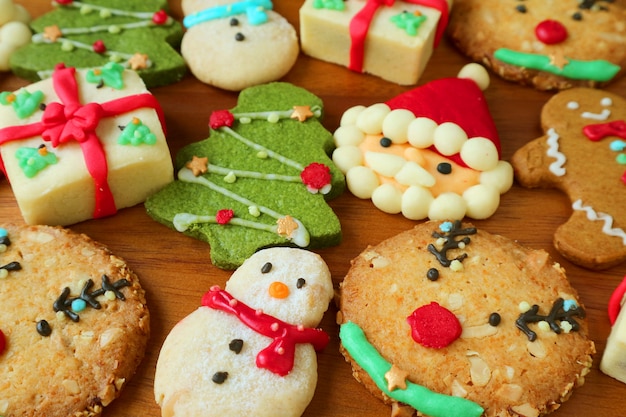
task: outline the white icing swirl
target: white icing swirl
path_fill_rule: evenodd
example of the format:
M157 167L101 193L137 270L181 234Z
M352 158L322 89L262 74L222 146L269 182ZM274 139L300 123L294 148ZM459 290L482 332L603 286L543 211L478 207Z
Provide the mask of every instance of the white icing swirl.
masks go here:
M626 245L626 233L623 229L619 228L613 227L613 217L607 213L597 212L590 206L586 205L583 205L582 200L578 199L573 203L572 208L577 211L584 211L586 214L588 220L593 221L601 221L604 223L602 229L603 233L615 237L619 237L622 239L623 245Z
M549 165L549 170L556 176L561 176L565 175L566 169L562 166L566 163L566 158L564 154L559 151L559 142L560 136L556 132L554 128L550 128L547 132L548 136L547 144L549 149L545 152L549 156L557 160Z

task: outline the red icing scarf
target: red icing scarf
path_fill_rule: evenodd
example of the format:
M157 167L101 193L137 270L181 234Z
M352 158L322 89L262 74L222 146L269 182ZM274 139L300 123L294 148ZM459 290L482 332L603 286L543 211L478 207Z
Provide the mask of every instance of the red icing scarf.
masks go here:
M379 7L386 6L393 6L396 0L367 0L365 5L352 19L349 26L351 39L350 60L348 68L357 72L362 72L364 57L364 52L365 40L371 23ZM446 0L404 0L405 2L424 6L437 9L441 14L437 27L434 43L435 48L437 46L447 25L449 12L448 4Z
M273 339L269 345L257 354L256 361L257 367L266 369L281 376L287 375L293 369L296 343L311 343L317 352L324 349L329 341L329 335L320 329L306 328L299 326L295 326L263 313L259 310L255 310L234 298L227 292L217 287L213 287L202 297L202 305L234 315L250 328L263 335Z
M115 214L117 210L114 199L107 180L108 170L105 151L95 131L102 118L115 116L146 107L153 108L157 113L164 131L165 129L164 119L160 106L155 97L148 93L124 97L104 103L88 103L84 105L80 104L78 85L75 76L75 68L69 68L59 65L55 70L52 76L54 88L61 102L55 102L47 104L40 122L19 126L11 126L0 130L0 145L16 140L21 140L37 136L41 136L43 140L51 143L54 148L72 141L77 141L81 147L87 168L94 181L95 195L95 207L93 217L98 218ZM0 167L7 177L6 171L0 157Z

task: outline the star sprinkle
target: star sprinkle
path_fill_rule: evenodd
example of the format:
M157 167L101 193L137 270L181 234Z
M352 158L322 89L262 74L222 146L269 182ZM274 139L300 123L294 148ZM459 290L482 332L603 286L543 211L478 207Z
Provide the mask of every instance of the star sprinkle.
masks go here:
M129 66L130 64L131 69L136 70L144 69L148 67L148 55L146 54L136 53L128 60Z
M52 42L56 42L62 35L62 32L58 25L51 25L53 26L48 26L44 28L44 30L43 37L48 40Z
M277 233L282 236L291 236L296 229L298 228L298 224L294 221L292 217L288 215L277 220Z
M385 378L388 384L388 390L393 391L399 388L404 390L407 386L406 379L408 379L409 373L399 368L394 364L393 364L390 370L385 374Z
M561 51L557 51L557 52L551 55L550 56L550 64L560 69L561 71L569 62L569 60L565 57Z
M208 157L201 157L193 156L192 160L186 164L186 167L192 171L193 175L197 177L207 172L208 170Z
M314 116L313 112L311 110L310 106L294 106L293 108L293 112L290 117L301 122L305 121L309 118Z

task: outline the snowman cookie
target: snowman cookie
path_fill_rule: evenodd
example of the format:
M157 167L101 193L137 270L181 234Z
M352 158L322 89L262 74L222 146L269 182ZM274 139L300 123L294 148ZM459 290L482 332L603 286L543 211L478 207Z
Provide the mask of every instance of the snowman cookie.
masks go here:
M292 68L299 53L298 39L294 27L283 17L272 10L272 0L182 0L182 7L185 17L182 24L187 28L181 46L181 52L190 70L200 81L226 90L239 91L248 87L280 79Z
M0 71L6 71L10 70L9 59L13 52L19 48L29 43L31 39L31 32L28 24L31 19L27 10L22 5L14 4L13 0L0 0Z
M461 219L466 216L478 219L490 217L499 206L500 196L511 187L513 175L510 164L500 159L500 140L481 89L488 87L489 79L485 69L477 64L469 64L459 73L459 77L435 80L387 101L369 106L357 106L347 110L342 117L340 127L333 133L337 148L333 154L333 161L345 173L348 188L357 197L371 200L376 207L387 213L401 213L409 219Z
M555 231L554 245L562 255L574 263L592 269L606 269L626 260L626 154L626 99L616 94L589 88L574 88L555 94L544 106L540 116L545 135L530 142L515 152L511 160L517 181L524 187L556 188L567 194L571 202L572 213L568 220Z
M355 377L374 395L392 406L393 416L427 415L433 417L449 417L451 409L457 417L499 417L540 416L557 409L584 380L590 369L595 348L589 337L584 308L561 267L552 261L545 251L528 249L504 237L488 233L468 223L428 221L366 249L354 260L340 287L340 311L338 315L342 353L351 364Z
M202 297L202 306L179 322L168 335L162 347L157 364L154 387L155 397L162 410L162 415L170 417L222 416L237 415L265 417L296 417L301 415L313 397L317 380L317 365L316 350L324 349L330 337L317 327L333 296L333 287L328 267L319 255L300 249L280 247L261 250L249 258L229 279L224 290L214 286Z
M566 89L575 86L594 87L606 84L623 74L626 63L626 7L623 1L603 0L566 0L551 2L540 0L455 0L448 29L451 40L464 53L472 59L489 67L502 78L532 86L540 90Z

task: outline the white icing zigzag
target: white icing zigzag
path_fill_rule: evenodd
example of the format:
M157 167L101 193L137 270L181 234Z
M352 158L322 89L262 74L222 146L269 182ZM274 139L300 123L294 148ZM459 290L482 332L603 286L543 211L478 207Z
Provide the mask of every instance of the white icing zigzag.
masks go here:
M546 153L547 155L556 159L556 161L550 164L549 168L552 173L557 176L561 176L565 175L566 171L563 166L566 162L566 158L564 154L559 151L559 146L558 141L560 137L552 127L547 131L548 137L547 143L549 148Z
M626 233L622 228L613 228L613 219L611 215L601 212L597 212L590 206L583 205L582 200L578 199L573 203L572 207L574 210L586 212L587 218L592 221L603 221L604 223L602 230L606 235L622 238L623 244L626 245Z

